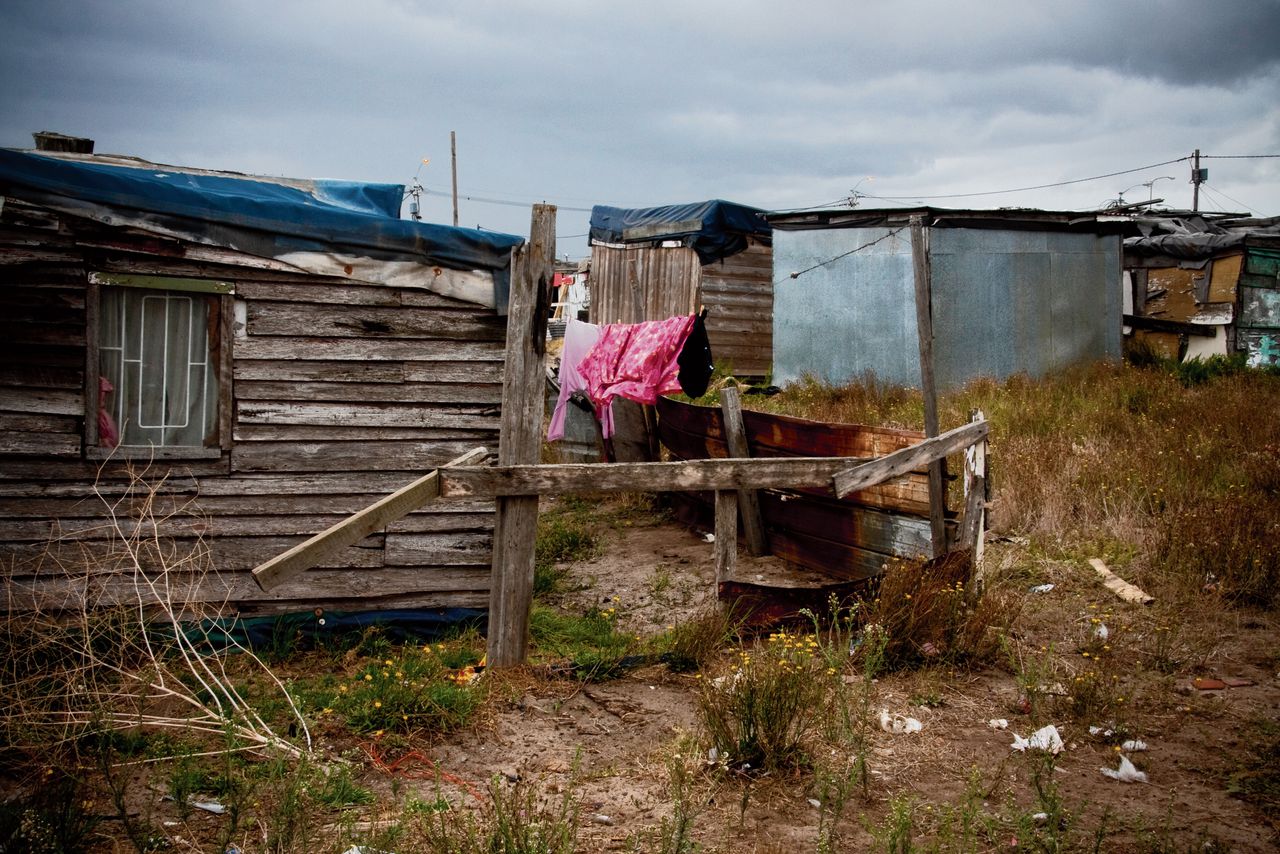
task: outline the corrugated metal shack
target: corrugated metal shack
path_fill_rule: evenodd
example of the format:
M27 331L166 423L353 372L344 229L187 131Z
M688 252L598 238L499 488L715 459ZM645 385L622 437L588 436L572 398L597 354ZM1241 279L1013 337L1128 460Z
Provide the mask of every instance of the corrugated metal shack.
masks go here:
M166 581L177 600L223 603L243 614L329 607L348 610L488 605L493 517L492 501L437 504L408 516L268 594L258 589L248 570L469 449L497 446L506 321L494 309L505 305L514 237L399 220L402 186L255 178L151 164L136 159L0 151L0 564L6 571L6 608L75 608L88 597L135 596L136 579L109 574L110 517L114 513L128 534L158 529L174 536L172 556L208 546L216 575L182 563ZM146 496L130 489L134 470L159 491L147 515L136 517Z
M1189 212L1148 213L1134 219L1142 234L1124 241L1126 327L1136 342L1167 358L1190 359L1244 352L1251 367L1280 364L1280 218L1260 219Z
M910 224L911 215L924 216L931 273L934 374L939 388L955 387L977 377L1039 376L1076 362L1121 356L1120 227L1087 213L1028 210L951 210L928 208L831 210L769 215L774 235L774 378L779 384L809 375L836 385L870 374L883 382L918 387L920 372Z
M635 209L594 206L591 217L590 319L593 323L640 322L696 312L701 305L708 309L707 328L715 361L728 364L737 376L758 378L768 376L772 359L772 269L771 230L758 209L719 200L691 204Z

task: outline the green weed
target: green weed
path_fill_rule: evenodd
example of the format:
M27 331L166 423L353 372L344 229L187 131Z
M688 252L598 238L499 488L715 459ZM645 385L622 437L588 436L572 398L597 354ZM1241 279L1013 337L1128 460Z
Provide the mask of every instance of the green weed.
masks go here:
M700 678L697 699L698 715L710 743L727 766L737 769L774 771L803 765L806 761L805 743L821 722L830 705L830 695L836 670L827 666L815 637L779 631L753 649L741 649L732 665L712 678Z
M478 663L479 654L464 644L439 643L435 645L393 647L383 651L384 658L365 661L351 676L336 683L305 690L321 719L342 719L351 730L362 733L413 732L444 733L466 725L483 700L483 686L472 683L467 666Z
M638 640L632 635L617 631L615 608L592 608L580 615L566 613L535 602L530 619L531 640L539 656L552 658L554 663L568 661L576 677L585 681L598 681L614 677L620 673L623 659L635 649Z

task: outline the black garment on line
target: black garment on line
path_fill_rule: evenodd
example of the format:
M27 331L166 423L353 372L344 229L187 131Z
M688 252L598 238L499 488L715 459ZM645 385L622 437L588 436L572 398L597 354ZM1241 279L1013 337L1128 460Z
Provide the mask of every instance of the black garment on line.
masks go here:
M706 393L714 367L705 321L707 312L705 308L696 317L690 332L677 359L679 369L677 378L683 393L692 398L700 397Z

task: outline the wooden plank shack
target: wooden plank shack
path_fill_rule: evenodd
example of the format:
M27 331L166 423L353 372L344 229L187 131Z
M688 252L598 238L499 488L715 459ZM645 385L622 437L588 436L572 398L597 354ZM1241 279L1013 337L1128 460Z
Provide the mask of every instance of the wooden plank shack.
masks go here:
M934 557L930 531L928 475L922 470L868 488L839 499L830 484L813 487L762 490L758 496L771 553L787 561L840 578L857 580L876 574L891 557ZM742 413L751 458L822 456L871 459L910 447L926 439L921 431L821 422L748 410ZM658 404L658 436L676 459L689 460L729 458L722 410L661 398ZM703 530L712 529L714 502L711 493L673 493L670 498L678 519Z
M739 213L750 210L730 203L714 202L699 206L675 206L678 210L693 209L704 218L685 221L654 221L651 225L614 230L615 240L599 239L597 211L611 211L617 220L632 215L652 215L660 220L665 209L622 211L598 207L593 211L592 252L589 282L591 298L590 321L598 324L657 320L708 308L707 329L714 360L727 364L738 377L764 378L772 367L773 313L773 253L768 229L762 225L750 234L730 231L738 237L731 245L710 250L701 241L708 230L723 238L719 230L724 224L714 213L721 207Z
M507 320L488 307L425 289L421 280L395 285L311 272L271 258L112 225L18 198L0 190L0 400L0 567L4 568L6 609L70 609L134 595L130 573L100 577L121 563L121 534L137 539L166 533L173 591L186 599L249 614L316 609L370 610L419 607L488 606L495 502L489 497L425 506L316 561L317 570L263 592L249 570L475 447L497 448ZM209 361L191 360L210 373L210 427L199 447L112 447L102 431L125 427L100 421L100 372L111 356L108 301L124 290L140 292L145 310L189 296L208 307ZM145 562L156 559L155 549L142 549ZM207 551L209 561L181 560Z

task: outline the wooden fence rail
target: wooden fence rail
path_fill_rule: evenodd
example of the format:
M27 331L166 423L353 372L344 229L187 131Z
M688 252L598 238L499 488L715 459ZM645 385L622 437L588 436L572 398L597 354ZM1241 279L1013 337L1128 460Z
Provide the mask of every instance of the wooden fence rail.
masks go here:
M831 486L842 497L929 466L931 477L930 504L936 555L945 550L941 464L948 455L973 447L966 460L966 486L972 491L961 524L962 539L980 552L985 483L985 443L990 428L979 412L971 423L878 458L839 457L745 458L745 448L730 449L735 458L675 462L535 465L541 423L542 359L554 244L555 208L535 205L529 245L520 251L513 266L498 467L466 465L483 455L483 448L464 455L253 570L253 576L266 589L320 562L324 558L431 501L495 496L499 502L494 535L487 659L494 668L523 663L526 654L530 616L538 495L630 491L650 492L715 491L717 581L731 580L736 560L739 495L762 489ZM921 314L922 359L928 364L930 333L927 315ZM727 409L732 430L736 400L731 396ZM917 285L927 298L926 269ZM926 398L932 397L931 376L926 375ZM937 433L935 411L928 432Z

